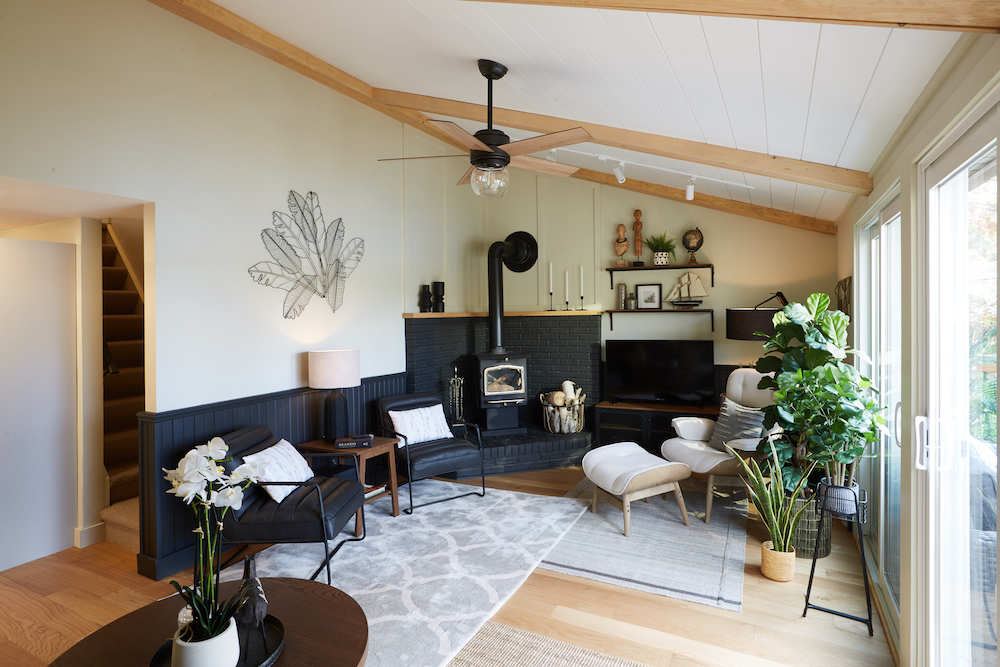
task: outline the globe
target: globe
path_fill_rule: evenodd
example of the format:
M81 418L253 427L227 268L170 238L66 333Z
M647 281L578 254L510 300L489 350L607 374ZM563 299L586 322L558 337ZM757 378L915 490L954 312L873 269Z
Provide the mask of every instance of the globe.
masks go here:
M701 248L704 241L703 235L697 227L684 233L682 237L682 244L688 251L693 253L697 251Z

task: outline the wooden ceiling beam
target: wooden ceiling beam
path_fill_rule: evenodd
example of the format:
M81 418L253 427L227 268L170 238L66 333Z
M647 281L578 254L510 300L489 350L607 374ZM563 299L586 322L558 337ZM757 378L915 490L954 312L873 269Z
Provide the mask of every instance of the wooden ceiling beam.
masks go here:
M153 3L196 24L388 116L423 132L462 151L467 149L452 137L428 122L429 118L419 110L386 103L376 95L378 90L298 48L208 0L148 0ZM686 203L776 223L829 234L837 233L833 223L766 208L699 194L694 200ZM581 169L571 177L673 200L684 201L684 191L630 179L620 185L612 175ZM577 127L581 124L552 118L553 122L569 122L571 127ZM485 123L485 108L481 107L483 116ZM559 126L556 130L569 128ZM550 130L535 130L543 133Z
M867 0L755 0L751 2L734 2L730 0L474 0L489 2L652 12L825 23L954 31L1000 33L1000 4L995 0L881 0L874 2Z
M547 133L583 126L592 136L594 143L670 158L728 169L865 196L871 193L874 181L865 172L709 144L573 120L503 109L494 107L493 120L495 124L534 132ZM486 123L487 106L376 88L373 93L375 99L386 104L433 114L465 119Z
M837 235L837 225L833 222L737 201L697 193L692 201L686 201L684 190L636 180L629 178L621 185L613 175L581 168L570 177L613 187L617 187L640 193L724 212L815 232L831 235Z

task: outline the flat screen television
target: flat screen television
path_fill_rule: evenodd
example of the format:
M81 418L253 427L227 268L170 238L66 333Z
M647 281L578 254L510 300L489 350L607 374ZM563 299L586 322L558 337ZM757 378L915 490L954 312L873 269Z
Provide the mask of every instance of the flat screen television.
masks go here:
M692 340L607 340L605 346L604 399L615 403L619 401L634 401L670 404L707 406L714 403L714 341Z

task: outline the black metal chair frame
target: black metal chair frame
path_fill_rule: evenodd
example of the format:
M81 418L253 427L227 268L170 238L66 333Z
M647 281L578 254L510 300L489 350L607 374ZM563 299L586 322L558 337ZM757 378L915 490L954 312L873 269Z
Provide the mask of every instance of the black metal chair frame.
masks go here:
M803 618L810 608L864 623L868 627L869 636L873 636L873 614L864 548L864 538L859 527L867 521L867 493L854 488L849 488L854 497L855 514L851 515L834 511L830 506L839 500L832 497L828 494L818 494L816 499L820 512L820 518L817 528L817 536L814 548ZM859 545L861 566L866 598L868 617L864 618L809 603L820 545L824 520L827 514L831 514L830 521L835 517L855 524Z
M354 537L346 538L338 543L331 552L329 546L330 537L326 523L322 492L318 483L312 482L258 482L257 486L287 486L304 487L311 486L316 493L319 507L319 519L322 525L324 537L323 541L325 556L324 560L308 579L315 580L318 575L325 567L327 575L328 585L332 585L332 578L330 568L330 561L345 543L360 541L364 539L366 535L365 521L363 511L361 515L362 533L360 537ZM255 540L251 541L241 540L232 541L227 539L223 533L221 542L236 545L242 545L219 569L223 569L232 562L251 544L273 544L274 542L262 540ZM341 459L348 458L352 460L356 476L361 483L357 458L352 456L333 453L325 454L316 454L310 453L310 458L332 458ZM233 520L238 523L238 519L234 515Z
M414 506L413 501L412 485L414 481L421 481L413 479L413 475L407 436L397 432L384 424L381 425L383 432L392 436L400 438L403 442L407 463L407 485L409 497L409 509L404 508L403 512L411 516L415 509L472 495L484 497L486 492L484 454L479 426L465 421L452 419L449 423L449 428L463 427L468 435L470 427L475 434L475 443L479 449L481 477L481 492L473 491L466 493L436 500ZM425 477L420 479L429 479Z

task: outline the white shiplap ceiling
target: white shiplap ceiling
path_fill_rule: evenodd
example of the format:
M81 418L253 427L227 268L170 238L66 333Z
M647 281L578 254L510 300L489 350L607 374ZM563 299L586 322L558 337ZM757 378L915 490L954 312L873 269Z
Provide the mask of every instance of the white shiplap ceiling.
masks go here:
M494 106L867 172L961 34L953 32L626 11L436 0L218 0L217 4L375 88L485 105L486 85L475 64L480 57L504 63L510 72L494 85ZM825 220L836 220L853 196L845 192L594 144L581 144L569 148L754 186L753 190L700 180L696 192ZM682 189L687 177L627 164L627 177ZM607 173L617 164L559 151L558 161ZM515 140L535 134L501 127ZM472 133L483 124L454 119Z

